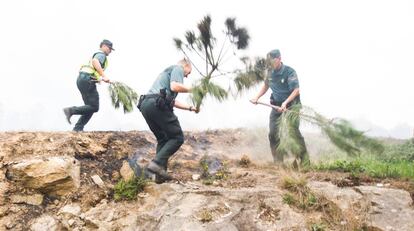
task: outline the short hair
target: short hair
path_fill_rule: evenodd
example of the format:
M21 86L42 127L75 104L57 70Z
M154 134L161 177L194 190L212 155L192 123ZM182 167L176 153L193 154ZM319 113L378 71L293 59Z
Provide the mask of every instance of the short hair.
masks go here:
M182 65L190 65L191 67L191 62L188 60L190 59L184 58L182 59L178 62L178 63Z

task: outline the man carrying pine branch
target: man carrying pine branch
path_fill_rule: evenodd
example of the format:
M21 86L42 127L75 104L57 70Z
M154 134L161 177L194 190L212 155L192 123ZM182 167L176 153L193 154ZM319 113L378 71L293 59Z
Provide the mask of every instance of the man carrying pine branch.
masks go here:
M300 100L299 83L297 75L294 69L286 65L281 62L281 55L279 49L271 50L267 55L267 60L269 63L271 68L267 71L267 75L264 84L258 93L256 97L250 100L252 104L257 104L259 98L265 94L270 87L272 91L270 99L271 104L279 107L280 108L271 110L269 122L269 141L274 163L282 164L285 155L284 151L277 149L280 143L279 128L278 120L282 113L296 104L301 104ZM304 139L299 130L299 119L291 124L294 138L298 140L300 145L300 153L294 153L297 158L298 156L302 164L309 164L309 159Z
M88 63L81 66L77 80L77 86L82 96L85 106L78 106L68 107L63 109L64 113L69 124L71 124L70 119L72 115L81 115L81 116L72 131L83 131L84 127L88 122L91 118L93 114L99 110L99 95L96 87L96 83L102 81L109 83L110 81L106 76L104 72L108 64L107 56L112 52L113 48L113 44L108 40L103 40L100 45L100 50L93 54Z
M173 107L198 113L200 111L194 107L175 100L178 94L191 92L191 89L183 84L184 78L191 74L192 66L188 60L184 59L176 65L171 66L165 69L158 77L147 94L141 96L139 101L138 106L150 129L157 139L156 156L147 166L147 170L155 174L157 183L163 183L164 181L173 179L167 173L168 160L180 147L184 141L183 131L177 118L173 111Z

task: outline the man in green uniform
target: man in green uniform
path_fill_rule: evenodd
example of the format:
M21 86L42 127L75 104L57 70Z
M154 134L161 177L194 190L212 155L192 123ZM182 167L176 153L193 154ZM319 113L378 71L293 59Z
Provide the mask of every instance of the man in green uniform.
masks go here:
M184 141L183 131L177 118L173 111L173 107L198 113L200 111L193 107L175 100L178 93L186 93L192 90L183 84L184 77L188 77L192 69L191 63L184 58L176 65L171 66L165 69L158 77L147 94L140 97L138 106L150 129L154 134L157 140L156 155L154 159L147 165L147 170L155 174L158 179L157 182L161 183L167 180L171 180L171 178L167 173L168 160L180 147Z
M250 100L253 104L257 104L259 98L265 94L270 87L272 91L270 102L273 105L279 106L279 110L272 109L269 121L269 139L272 155L275 163L283 164L284 153L278 151L277 148L280 142L279 134L279 130L277 122L278 119L283 112L289 109L295 104L300 104L299 81L296 73L294 69L286 65L281 62L281 55L279 49L271 50L267 55L267 59L272 67L268 70L265 82L256 97ZM296 153L299 157L302 165L310 163L304 139L299 130L299 120L292 123L295 138L299 141L301 153Z
M81 115L81 116L72 131L83 131L84 127L88 122L94 113L99 110L99 95L96 87L96 83L102 81L109 83L110 81L106 76L104 72L108 65L107 57L113 49L113 44L108 40L103 40L100 45L100 50L93 54L89 62L81 67L77 81L77 86L82 96L85 106L78 106L68 107L63 109L64 113L69 124L71 124L70 119L72 115Z

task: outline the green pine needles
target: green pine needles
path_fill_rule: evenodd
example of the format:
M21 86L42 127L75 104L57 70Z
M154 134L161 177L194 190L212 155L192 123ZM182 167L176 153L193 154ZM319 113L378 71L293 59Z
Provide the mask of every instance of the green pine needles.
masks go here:
M306 107L296 104L286 111L280 116L278 121L280 142L277 150L287 153L300 153L300 141L294 131L295 123L299 123L300 120L315 125L321 129L322 133L326 135L335 146L349 155L354 156L358 155L363 149L374 154L381 154L384 150L383 144L377 140L366 136L363 131L360 131L354 128L349 121L342 119L333 119L329 120L309 107Z
M128 113L133 111L133 108L137 105L138 99L138 94L131 88L125 84L121 82L111 82L108 88L113 106L117 109L121 106L123 107L124 113Z
M251 88L264 81L265 79L265 73L267 69L267 66L266 59L257 57L253 61L251 60L247 57L242 57L241 60L244 64L245 66L245 70L241 70L236 72L237 74L236 78L234 80L235 85L238 92L239 93L241 93Z
M203 78L198 81L198 84L194 87L192 89L192 95L191 99L193 104L199 109L201 105L203 100L208 94L212 96L220 102L224 101L228 96L228 92L224 89L218 85L217 85L212 82L207 78Z

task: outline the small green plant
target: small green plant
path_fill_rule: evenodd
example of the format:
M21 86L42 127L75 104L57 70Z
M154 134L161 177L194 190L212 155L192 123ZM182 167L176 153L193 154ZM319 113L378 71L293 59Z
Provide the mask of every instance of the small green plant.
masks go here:
M289 205L293 205L297 203L295 198L292 194L288 193L287 193L283 195L283 201L284 203Z
M303 211L308 212L318 211L324 213L324 221L328 223L332 227L339 225L341 221L345 219L339 208L334 204L326 199L324 196L313 193L310 188L306 184L306 180L299 178L286 177L283 179L282 186L283 188L288 190L290 192L283 195L283 202L291 206L293 206ZM311 226L311 230L324 230L325 227L321 224L314 224Z
M305 179L299 178L285 177L282 183L282 187L290 192L284 195L283 198L284 203L295 206L301 209L306 210L313 209L318 210L321 206L318 199L315 194L311 192L311 190L307 187L307 183Z
M317 205L317 198L313 193L309 193L306 200L306 207L311 207Z
M312 231L324 231L326 230L326 226L322 223L318 223L314 224L311 224L310 229Z
M219 180L225 180L227 179L229 174L228 168L228 164L225 160L223 163L223 166L215 173L214 178L214 179Z
M201 176L203 180L203 184L208 185L212 185L215 180L223 180L227 179L229 174L228 167L228 163L224 161L223 163L222 161L220 168L213 174L210 173L208 157L207 154L200 159L199 164L201 168Z
M115 185L114 190L114 199L117 200L131 200L136 198L137 194L143 191L148 182L147 178L146 180L143 176L141 177L135 177L128 181L126 181L122 179Z
M206 178L210 175L209 172L209 167L207 161L208 156L206 155L205 155L200 159L199 164L201 168L202 174L201 172L201 177Z
M307 181L303 178L284 177L282 183L282 188L286 189L289 191L297 193L300 192L304 191L306 188Z

